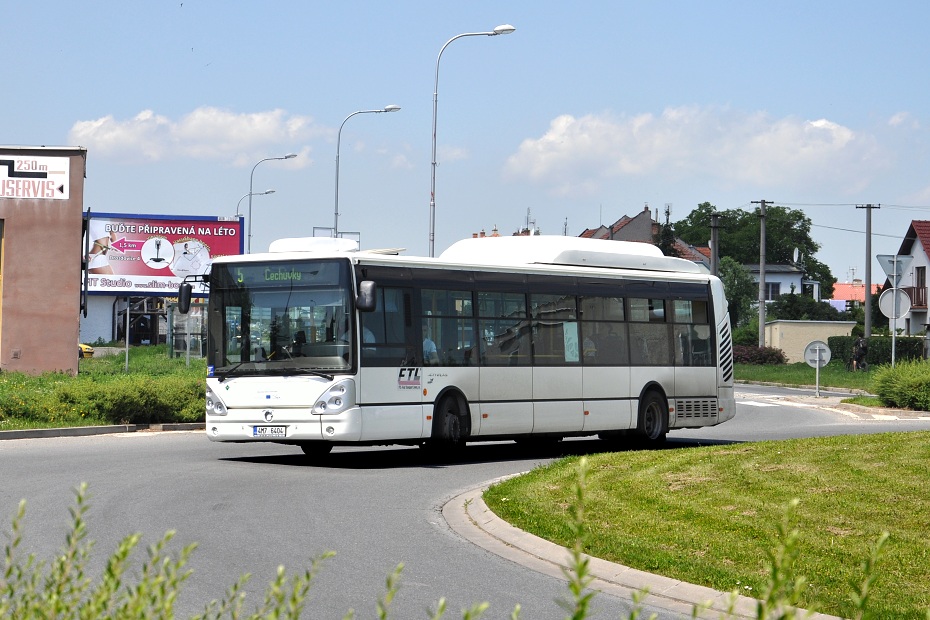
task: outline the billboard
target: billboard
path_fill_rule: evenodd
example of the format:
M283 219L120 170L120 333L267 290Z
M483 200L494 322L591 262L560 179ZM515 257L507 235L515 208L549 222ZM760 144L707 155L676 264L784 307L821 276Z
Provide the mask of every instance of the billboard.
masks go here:
M123 296L176 296L179 287L185 276L207 273L214 257L243 254L243 217L141 215L88 212L84 248L87 265L87 293Z

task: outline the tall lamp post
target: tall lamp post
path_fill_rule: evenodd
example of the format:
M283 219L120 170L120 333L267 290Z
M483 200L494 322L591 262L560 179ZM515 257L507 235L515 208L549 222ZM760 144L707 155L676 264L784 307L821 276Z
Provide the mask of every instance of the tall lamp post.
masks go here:
M335 196L334 217L333 236L335 239L338 235L339 203L339 163L341 139L341 133L344 126L347 121L354 116L360 114L394 112L398 111L402 108L397 105L386 105L383 109L363 110L354 112L346 117L340 126L337 136L337 147L335 165Z
M294 153L290 153L280 157L274 157L266 158L261 160L253 166L250 176L250 186L249 193L246 195L249 197L248 210L248 221L247 253L251 253L252 223L252 204L251 197L253 194L253 181L255 169L260 164L266 161L275 160L283 160L295 158L298 154Z
M241 203L246 197L250 197L254 195L266 195L275 193L276 190L272 189L269 189L262 192L251 193L251 192L242 196L237 203L236 211L235 216L240 218L241 214L239 207Z
M457 39L470 36L493 36L512 33L516 29L511 25L506 24L498 26L489 32L464 33L454 36L445 43L440 50L436 63L435 79L433 99L432 130L432 152L431 175L429 253L430 257L434 257L435 241L435 182L436 178L437 122L438 89L439 73L439 66L442 54L448 45Z

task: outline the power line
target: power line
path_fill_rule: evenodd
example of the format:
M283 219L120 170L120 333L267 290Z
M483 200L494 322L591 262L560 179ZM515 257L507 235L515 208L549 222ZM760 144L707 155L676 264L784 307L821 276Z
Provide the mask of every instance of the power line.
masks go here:
M855 233L860 234L865 234L865 231L831 226L815 224L811 224L812 227L829 229L838 231ZM877 233L876 234L873 230L872 235L875 236L879 236L892 238L897 239L903 239L902 235L897 235Z
M774 204L779 206L796 207L854 207L863 203L793 203L777 201L770 201ZM880 203L883 208L890 208L904 210L917 210L930 211L930 205L904 205Z

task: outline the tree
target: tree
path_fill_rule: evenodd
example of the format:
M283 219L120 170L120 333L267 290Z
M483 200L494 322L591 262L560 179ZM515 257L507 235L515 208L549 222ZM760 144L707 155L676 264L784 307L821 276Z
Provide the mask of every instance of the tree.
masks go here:
M825 301L816 301L811 297L794 293L780 295L766 306L766 314L768 319L838 321L848 317L847 312L841 312Z
M833 285L836 281L828 267L813 257L821 246L811 238L811 220L804 215L802 211L780 206L769 206L766 210L766 253L765 260L767 264L793 264L795 247L800 255L800 266L803 270L805 278L820 282L822 298L831 298L833 293ZM740 264L759 264L759 253L761 230L760 220L761 212L758 207L751 212L740 209L727 210L719 213L719 256L732 258ZM706 244L711 234L711 217L716 211L714 205L704 201L684 219L674 224L675 234L687 243L698 245Z
M726 256L720 259L718 269L719 276L724 286L732 325L739 326L747 323L753 316L752 309L758 298L758 285L753 279L751 274L745 267L729 257Z

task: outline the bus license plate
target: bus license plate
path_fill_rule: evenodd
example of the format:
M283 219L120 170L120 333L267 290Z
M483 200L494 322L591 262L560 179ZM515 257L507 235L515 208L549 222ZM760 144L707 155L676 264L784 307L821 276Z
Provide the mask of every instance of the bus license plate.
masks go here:
M285 426L253 426L253 437L285 437Z

